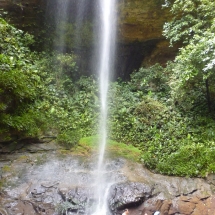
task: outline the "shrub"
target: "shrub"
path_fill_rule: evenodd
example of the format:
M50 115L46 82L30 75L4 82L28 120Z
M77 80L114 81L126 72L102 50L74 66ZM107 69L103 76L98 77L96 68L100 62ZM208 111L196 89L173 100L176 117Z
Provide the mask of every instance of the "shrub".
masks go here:
M151 91L151 85L144 85L145 81L145 76L151 69L147 70L146 68L139 71L131 77L139 77L127 83L114 83L111 88L110 105L110 119L109 124L111 128L110 135L112 139L136 146L141 150L141 160L147 168L159 173L171 175L186 176L199 176L203 177L209 173L214 172L214 150L215 126L214 119L207 115L202 115L202 111L192 110L186 113L172 103L168 86L165 91ZM166 86L169 83L164 81L162 84ZM168 81L168 76L164 79ZM155 89L164 89L158 87Z
M57 139L58 143L62 145L68 149L72 148L73 147L77 144L78 144L80 137L80 136L79 132L74 130L75 131L70 131L70 130L68 131L64 131L58 134L58 135Z
M43 116L40 115L35 107L35 103L43 86L43 82L42 81L36 65L37 57L35 53L31 52L28 46L34 42L32 36L17 29L10 25L0 18L0 71L0 99L1 97L0 106L0 134L2 140L9 139L13 137L34 136L38 134ZM6 132L9 135L5 135Z

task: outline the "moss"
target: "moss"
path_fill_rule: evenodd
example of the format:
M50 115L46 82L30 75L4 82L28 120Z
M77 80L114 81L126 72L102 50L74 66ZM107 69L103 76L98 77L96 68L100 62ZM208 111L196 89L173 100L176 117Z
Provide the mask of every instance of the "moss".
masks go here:
M29 156L25 155L20 155L22 156L18 157L17 161L23 162L27 162L25 161L29 160Z
M3 187L6 182L6 181L5 177L4 179L0 179L0 189Z
M111 140L109 140L107 141L106 152L109 157L123 157L130 160L135 161L139 161L140 154L140 150L135 147L131 145L129 145L115 141ZM88 156L97 151L98 148L99 138L98 136L91 136L83 138L79 141L78 147L74 148L74 152L77 154L81 155Z
M47 160L47 155L45 154L41 154L43 155L38 155L35 162L36 165L40 165L44 164Z
M7 165L6 165L2 167L2 172L10 172L11 171L11 167Z

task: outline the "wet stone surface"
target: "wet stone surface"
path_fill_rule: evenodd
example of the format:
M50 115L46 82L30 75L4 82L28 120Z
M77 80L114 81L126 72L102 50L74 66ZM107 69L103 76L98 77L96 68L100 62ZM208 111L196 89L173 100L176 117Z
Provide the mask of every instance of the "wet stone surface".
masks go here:
M0 146L1 151L0 162L0 181L1 185L0 196L0 214L5 215L35 215L39 214L43 215L84 214L91 214L95 206L97 197L96 188L103 189L109 188L107 198L108 206L110 210L109 214L119 215L123 213L124 209L129 208L129 215L152 215L155 211L159 210L162 215L215 215L215 190L214 175L208 176L207 180L198 178L194 179L174 177L170 177L154 174L146 169L140 164L131 162L120 158L112 160L105 160L106 171L99 173L99 178L103 173L105 180L99 182L95 179L97 175L95 158L78 156L66 152L53 143L35 143L30 144L17 146L11 151L4 146Z

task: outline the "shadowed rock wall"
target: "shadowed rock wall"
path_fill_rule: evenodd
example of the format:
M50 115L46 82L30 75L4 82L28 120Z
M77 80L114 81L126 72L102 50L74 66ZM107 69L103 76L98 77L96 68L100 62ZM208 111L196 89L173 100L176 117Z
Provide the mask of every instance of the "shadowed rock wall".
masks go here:
M165 66L166 60L172 60L177 52L178 48L170 48L168 43L162 35L163 24L171 18L170 12L166 9L162 9L163 0L118 0L118 27L117 36L118 34L116 64L115 68L117 76L119 76L124 79L128 79L131 72L137 69L141 66L149 66L158 62ZM4 9L0 11L0 14L5 17L9 18L10 22L14 24L18 27L31 33L37 36L37 38L43 37L43 29L48 27L44 26L45 16L48 13L54 16L55 10L53 6L55 1L51 2L51 7L47 7L48 3L50 6L50 1L46 0L0 0L0 8ZM95 10L96 6L94 0L86 0L88 6L92 5L91 11ZM84 57L83 61L86 68L82 68L83 72L89 69L90 62L86 62L88 58ZM90 52L89 47L82 47L82 50L78 50L80 55L82 53ZM72 5L75 1L74 0L70 0ZM90 54L84 54L84 56L92 55ZM8 11L7 15L4 11Z
M154 64L158 62L164 65L168 60L172 60L177 52L178 48L170 48L168 43L162 35L162 32L164 23L171 19L171 15L168 10L162 8L163 0L119 0L119 14L118 33L119 41L121 49L119 49L120 54L118 55L122 65L124 66L123 71L121 71L126 79L133 70L137 69L141 66L149 66Z
M44 16L45 1L43 0L0 0L0 9L1 7L0 15L14 25L19 28L29 32L30 33L35 35L39 35L40 33L43 22Z

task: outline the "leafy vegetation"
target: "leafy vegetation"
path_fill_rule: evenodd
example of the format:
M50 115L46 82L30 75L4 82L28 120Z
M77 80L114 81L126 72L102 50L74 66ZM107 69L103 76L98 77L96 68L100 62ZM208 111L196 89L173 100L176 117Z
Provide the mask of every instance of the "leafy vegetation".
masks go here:
M159 64L147 69L143 68L131 75L131 81L126 83L114 83L111 88L110 105L110 115L111 119L110 123L111 131L111 138L125 143L134 145L141 150L141 160L146 167L156 172L170 175L191 176L203 176L215 171L214 166L215 162L214 157L215 147L214 149L215 126L214 119L211 118L211 115L203 115L201 111L191 110L187 112L182 111L174 102L171 96L171 91L169 79L172 75L170 67L162 68Z
M173 74L171 80L172 95L177 102L186 110L195 106L198 106L199 103L206 104L209 111L214 111L215 107L214 101L215 91L214 87L215 75L214 70L215 62L214 58L215 54L215 17L215 2L211 0L187 0L189 1L184 0L180 1L176 0L177 1L166 1L166 7L170 7L171 11L173 14L173 20L164 25L164 35L169 39L172 46L175 42L179 42L183 43L183 47L181 49L174 62Z
M9 133L13 136L20 137L24 135L33 136L39 133L39 126L42 122L43 117L39 111L35 107L35 102L39 96L40 90L43 84L42 83L41 77L35 64L37 57L35 53L31 52L28 46L33 43L33 39L31 35L25 33L15 28L8 24L2 19L0 19L0 71L1 69L0 78L0 132L3 139L12 138L7 135Z
M0 79L0 133L1 141L29 137L33 137L50 130L54 135L59 134L58 140L60 143L65 142L71 146L76 143L78 138L82 136L91 135L95 132L96 122L98 117L95 111L97 104L97 86L95 80L90 77L85 77L78 75L77 68L75 61L76 57L73 54L39 53L32 52L29 47L34 41L32 36L21 31L8 24L2 19L0 19L0 29L1 33L0 38L0 64L1 68Z
M38 105L40 110L41 111L46 113L46 117L49 122L50 127L49 130L55 130L59 134L58 141L61 143L66 141L68 145L67 147L71 146L78 142L79 137L95 134L97 124L98 112L96 109L98 109L97 86L96 82L92 77L78 76L77 67L75 61L75 56L71 54L61 55L63 54L54 54L40 61L40 66L43 71L51 71L51 74L47 74L45 81L45 90L43 93L43 100L40 101Z

